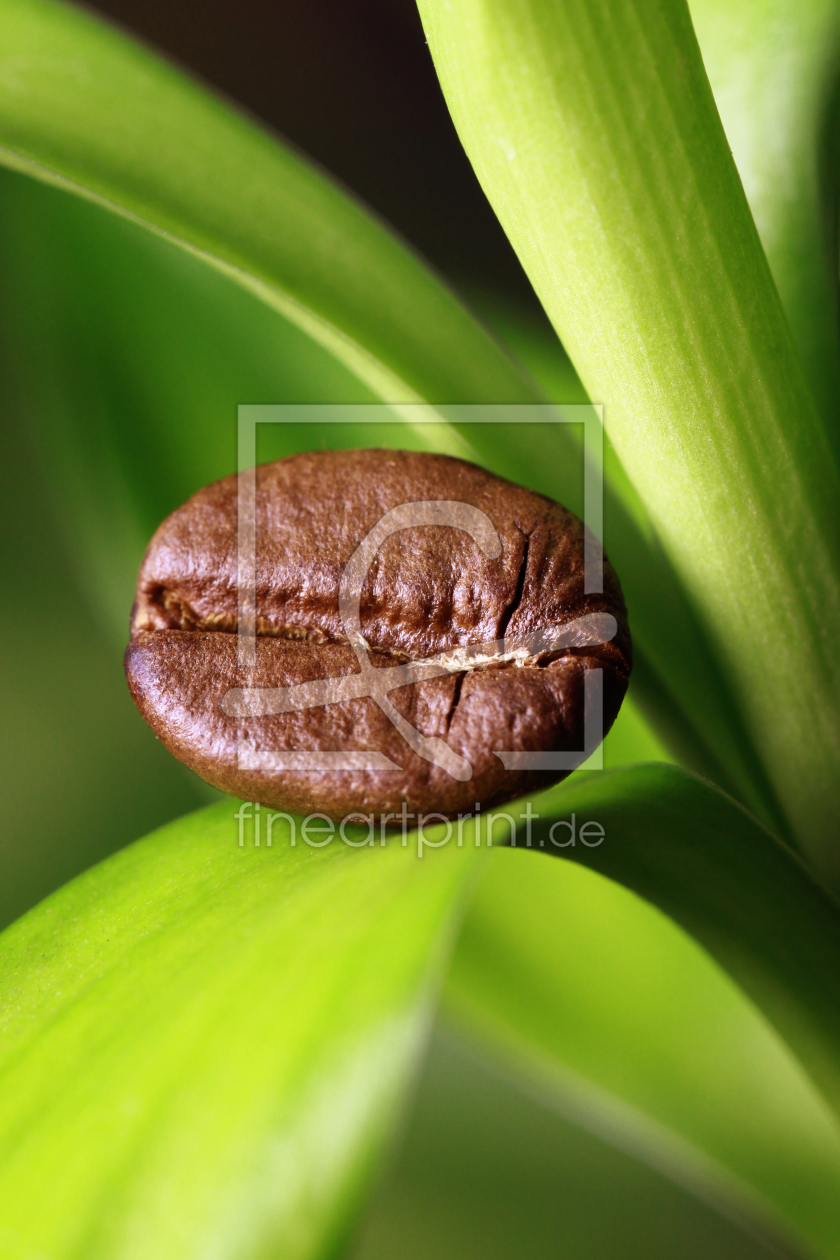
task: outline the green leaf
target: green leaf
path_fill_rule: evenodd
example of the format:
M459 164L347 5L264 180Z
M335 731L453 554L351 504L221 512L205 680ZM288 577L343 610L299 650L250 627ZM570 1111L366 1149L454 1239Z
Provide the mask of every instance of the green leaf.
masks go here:
M681 769L651 765L574 779L533 803L541 818L532 824L530 853L521 829L514 849L494 850L460 938L447 993L454 1008L539 1073L560 1085L659 1166L674 1166L692 1184L738 1199L816 1245L822 1255L840 1255L840 1010L840 911L791 854L731 800ZM555 822L575 814L575 846L559 847L572 833ZM580 827L595 820L606 832L601 844L590 827L582 844ZM571 860L548 863L546 852Z
M840 444L840 325L838 321L836 211L838 188L837 131L840 78L840 11L834 0L811 0L805 5L790 0L691 0L691 13L718 109L791 329L805 375L818 402L837 455Z
M417 1058L456 910L477 853L473 845L423 853L395 843L352 850L337 837L325 848L308 847L285 815L277 815L269 848L266 810L256 846L247 830L239 847L234 802L228 801L166 827L89 872L31 912L0 937L0 1243L5 1254L100 1257L317 1257L329 1253L345 1229L381 1145L392 1129L409 1074Z
M152 54L79 9L45 0L2 0L0 14L0 162L93 199L188 248L248 288L331 351L377 394L391 401L528 401L534 397L532 388L487 335L421 261L359 205L288 148Z
M621 1149L598 1115L589 1118L577 1097L520 1070L486 1041L466 1036L447 1021L434 1037L408 1127L393 1168L368 1209L358 1237L344 1260L567 1260L772 1260L801 1255L730 1198L706 1204L681 1179L680 1166L649 1167L635 1150Z
M0 171L0 280L4 310L4 402L26 432L65 527L61 534L89 601L104 618L122 652L140 561L160 521L201 487L236 470L236 405L249 400L365 402L376 400L347 369L303 332L217 271L121 217L9 171Z
M840 871L836 832L840 770L840 662L830 629L840 623L837 528L840 481L809 392L714 104L686 6L679 0L598 0L511 0L503 5L487 0L419 0L425 28L446 97L467 153L591 398L604 403L611 438L713 640L714 648L760 758L799 843L827 870Z
M689 937L653 908L616 885L567 862L547 864L503 849L495 852L468 915L446 987L446 1009L462 1025L490 1039L546 1100L607 1140L684 1185L706 1202L728 1204L825 1256L840 1255L840 1134L831 1112L792 1055L740 991Z

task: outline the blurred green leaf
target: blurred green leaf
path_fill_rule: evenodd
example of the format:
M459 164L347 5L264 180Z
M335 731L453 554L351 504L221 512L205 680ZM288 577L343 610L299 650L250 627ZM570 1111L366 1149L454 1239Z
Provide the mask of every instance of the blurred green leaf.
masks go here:
M345 1229L378 1150L392 1128L420 1047L457 907L478 852L471 845L418 854L399 843L352 850L337 837L327 848L311 849L279 814L269 848L266 810L256 846L251 828L239 848L234 802L228 801L166 827L89 872L32 911L0 938L0 1245L5 1254L101 1257L265 1256L312 1257L327 1255Z
M446 1005L459 1022L487 1036L550 1097L555 1090L567 1115L593 1116L589 1127L710 1201L733 1203L825 1256L840 1254L840 1132L829 1109L792 1055L744 995L687 935L646 903L615 884L568 862L547 863L507 850L495 851L469 911L447 984Z
M804 378L712 97L686 6L676 0L585 3L580 0L512 0L502 6L485 0L419 0L425 29L451 113L474 167L592 399L604 403L611 438L709 632L743 719L800 845L829 872L840 873L836 823L840 769L840 664L831 628L840 623L840 567L837 522L840 480Z
M836 206L838 194L838 110L840 87L840 9L834 0L736 0L690 0L691 13L718 109L791 329L805 375L818 402L836 451L840 450L840 328L838 310Z
M58 536L94 611L103 616L120 649L124 646L138 567L150 538L162 519L203 486L236 470L237 404L249 401L373 402L374 397L355 376L307 335L219 273L126 220L13 173L1 171L0 291L3 298L4 402L42 472L44 486L64 525Z
M530 853L521 829L514 849L495 850L473 904L457 951L448 993L457 1010L582 1096L585 1104L598 1103L609 1124L640 1129L641 1143L706 1184L727 1186L828 1255L840 1254L840 1017L840 911L789 852L720 792L676 767L645 766L574 779L536 801ZM599 822L606 835L598 845L586 847L579 835L586 821ZM609 877L612 883L562 862L546 862L547 851ZM560 848L572 832L555 821L575 814L576 844Z
M589 1117L576 1096L519 1071L489 1045L444 1022L436 1031L407 1129L394 1162L367 1211L358 1235L343 1260L572 1260L760 1260L800 1256L730 1198L704 1203L680 1178L681 1168L655 1168L614 1143L598 1117Z
M89 865L154 828L217 797L216 793L171 757L140 717L126 688L122 659L137 571L149 538L162 518L202 485L235 469L237 403L244 399L317 397L355 402L372 397L349 371L313 341L222 275L125 220L10 171L0 173L0 403L0 531L5 543L0 625L3 658L0 804L5 824L0 842L0 928Z

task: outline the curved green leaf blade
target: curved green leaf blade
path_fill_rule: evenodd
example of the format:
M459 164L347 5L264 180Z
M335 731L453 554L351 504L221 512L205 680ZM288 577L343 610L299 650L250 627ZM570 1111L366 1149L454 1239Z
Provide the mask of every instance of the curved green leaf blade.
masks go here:
M0 1237L4 1254L101 1257L313 1257L327 1255L345 1229L374 1158L393 1125L406 1080L424 1038L428 1012L462 890L477 851L471 846L418 854L398 844L353 850L339 840L315 850L278 815L269 847L265 816L261 821L261 846L237 843L236 803L228 801L166 827L83 875L0 936Z
M2 0L0 14L0 162L93 199L192 250L248 288L330 350L378 395L390 401L529 401L534 390L492 340L421 261L355 201L287 147L145 49L79 9L46 0Z
M715 99L807 379L822 412L837 454L840 449L840 336L836 218L838 175L837 125L840 82L840 11L834 0L811 0L805 5L792 0L690 0L691 13Z
M685 4L672 0L585 3L581 0L419 1L426 32L452 115L472 163L592 399L605 403L607 424L619 454L710 633L756 748L798 840L827 869L840 870L835 832L840 774L840 662L830 629L840 623L837 511L840 481L800 365L719 119Z
M840 908L793 854L724 793L678 767L649 764L562 785L553 797L562 812L591 810L614 839L594 849L577 846L568 856L624 885L665 912L699 942L736 981L792 1048L840 1116ZM550 849L550 823L538 835Z
M541 854L497 848L483 874L460 935L445 991L446 1007L458 1021L490 1038L508 1060L566 1113L711 1202L737 1208L820 1256L840 1255L840 1128L827 1104L784 1043L718 965L670 919L616 883L571 862L545 862ZM604 844L622 844L622 834L609 828ZM577 813L578 824L601 815L593 806L592 813Z
M138 569L149 540L160 521L204 485L235 472L237 405L255 399L348 403L377 401L349 371L294 325L209 266L123 218L8 170L0 170L0 289L5 317L2 331L4 412L18 421L40 463L50 498L65 521L62 538L90 602L106 620L122 653Z

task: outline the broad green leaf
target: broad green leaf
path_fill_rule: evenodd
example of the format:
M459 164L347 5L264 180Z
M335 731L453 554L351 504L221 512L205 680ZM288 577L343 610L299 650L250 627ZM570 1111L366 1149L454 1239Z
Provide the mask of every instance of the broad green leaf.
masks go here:
M0 1246L6 1256L97 1257L320 1257L331 1253L343 1233L383 1141L392 1130L425 1029L458 904L478 853L472 844L419 854L398 842L353 850L336 836L327 847L310 848L284 815L277 815L269 838L266 810L257 837L246 828L239 847L235 802L228 801L166 827L90 871L13 925L0 939Z
M789 852L719 791L675 767L645 766L572 780L533 804L542 817L531 825L531 852L521 829L516 849L494 850L460 940L447 993L456 1009L599 1110L613 1128L627 1125L660 1160L686 1169L690 1180L737 1193L828 1255L840 1255L840 911ZM581 826L594 820L605 830L602 844L591 827L581 842ZM572 837L570 827L554 823L574 814L576 844L558 847ZM546 861L546 851L580 864Z
M196 489L235 468L236 406L240 400L307 396L348 401L371 397L351 374L313 341L215 271L124 220L9 171L0 173L0 443L0 531L4 553L0 654L3 658L0 804L4 825L0 846L0 928L88 866L167 821L200 807L217 795L169 755L142 720L127 691L122 661L137 570L150 536L162 518Z
M790 0L691 0L691 13L718 109L791 329L807 380L818 401L837 453L840 442L840 328L838 318L836 216L837 184L837 110L840 81L840 9L834 0L810 0L806 5Z
M837 540L840 480L804 378L712 97L686 6L679 0L585 3L581 0L419 1L426 33L452 115L474 167L591 398L604 403L611 438L709 631L753 741L798 841L825 870L838 874L836 822L840 776L840 664L831 629L840 623Z

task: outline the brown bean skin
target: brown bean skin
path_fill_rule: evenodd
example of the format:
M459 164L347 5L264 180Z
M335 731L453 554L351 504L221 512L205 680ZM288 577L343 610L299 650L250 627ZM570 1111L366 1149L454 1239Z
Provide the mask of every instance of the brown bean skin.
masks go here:
M237 476L202 489L159 526L141 566L125 668L133 697L146 721L174 754L210 783L235 795L295 813L388 815L408 811L457 816L553 783L570 771L506 767L496 752L544 753L583 749L585 676L595 669L602 683L605 734L619 710L631 670L631 647L625 607L617 577L605 559L603 594L584 594L584 530L580 521L560 505L463 461L439 455L383 450L310 452L258 467L256 481L256 640L252 667L245 670L238 654ZM361 631L369 651L350 645L352 630L338 605L342 574L354 551L392 509L431 502L466 505L470 520L488 522L482 546L463 528L441 523L401 527L372 549L359 600ZM265 692L329 679L363 682L359 655L379 672L461 650L452 670L389 690L383 707L370 695L341 695L329 703L265 714ZM548 651L546 635L596 613L616 619L610 640ZM301 764L300 754L378 754L380 767ZM503 639L503 659L467 660L463 649ZM399 720L411 722L425 754L409 745Z

